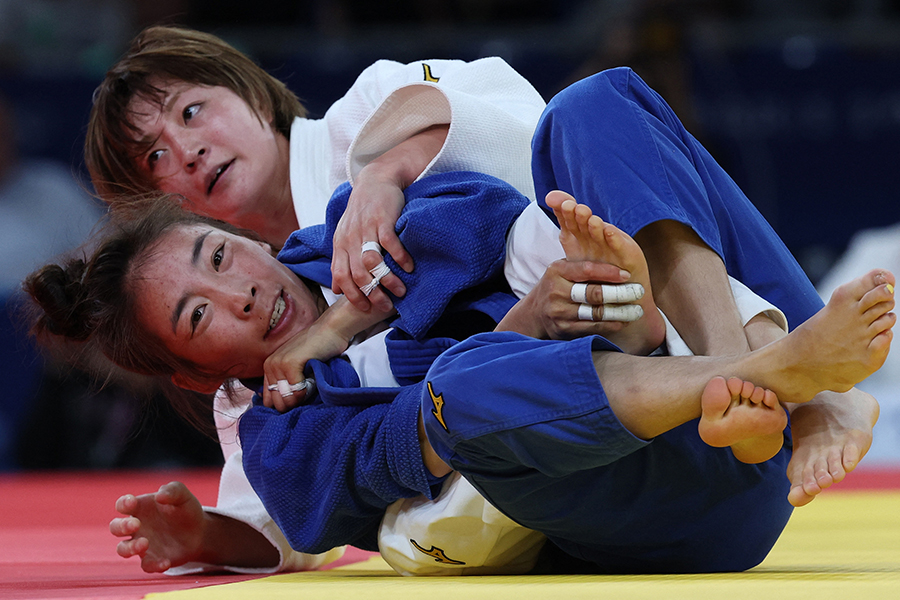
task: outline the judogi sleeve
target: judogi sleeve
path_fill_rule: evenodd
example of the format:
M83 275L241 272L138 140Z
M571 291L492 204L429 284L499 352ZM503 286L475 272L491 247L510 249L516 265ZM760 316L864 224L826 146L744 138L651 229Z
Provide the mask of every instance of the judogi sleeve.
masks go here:
M292 547L301 552L320 553L348 543L369 550L377 550L376 532L386 507L397 499L423 494L432 499L438 492L440 481L429 474L423 464L418 439L419 385L399 390L393 402L368 406L336 406L319 402L283 413L260 405L253 406L239 421L239 433L243 450L243 466L248 479ZM327 375L317 371L314 378L321 384L327 384Z

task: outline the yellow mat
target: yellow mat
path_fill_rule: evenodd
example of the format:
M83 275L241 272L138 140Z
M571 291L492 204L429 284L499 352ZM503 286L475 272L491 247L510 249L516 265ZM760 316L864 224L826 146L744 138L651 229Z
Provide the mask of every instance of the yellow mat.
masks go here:
M765 562L749 572L734 574L665 576L532 576L405 578L395 575L380 558L328 571L278 575L250 581L145 596L149 600L329 600L338 599L397 600L404 598L479 600L586 599L606 598L618 600L703 600L710 599L747 600L900 599L900 492L837 492L820 497L807 507L796 510L786 530Z

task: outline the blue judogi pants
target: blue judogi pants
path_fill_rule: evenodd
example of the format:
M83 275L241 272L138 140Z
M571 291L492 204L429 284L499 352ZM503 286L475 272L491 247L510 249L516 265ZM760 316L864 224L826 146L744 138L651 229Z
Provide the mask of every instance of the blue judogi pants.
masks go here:
M775 458L758 465L746 465L736 460L729 449L708 447L699 437L695 420L646 442L625 430L612 412L592 360L592 351L615 349L600 337L563 341L536 340L512 333L489 333L476 335L446 351L430 368L422 398L422 414L429 441L444 461L463 474L487 500L520 524L545 533L552 542L571 555L596 564L596 572L622 573L743 571L756 565L767 555L789 519L792 509L785 499L790 485L784 473L791 454L785 446Z
M566 190L604 219L632 235L652 222L669 219L689 225L724 261L729 274L784 311L792 329L821 309L823 304L810 281L776 233L729 176L693 136L688 133L669 106L630 69L620 68L597 73L566 88L549 102L534 135L532 164L537 197L542 206L547 192L556 189Z
M699 439L696 422L689 422L648 442L636 439L614 417L591 360L591 350L615 350L599 338L562 342L537 341L508 334L483 334L459 344L438 359L429 373L421 407L429 439L442 458L467 478L492 503L522 525L541 531L567 553L596 564L598 572L704 572L745 570L758 564L772 547L791 515L785 471L790 455L788 443L775 458L757 466L739 463L728 449L711 448ZM572 85L551 100L537 128L533 143L533 170L539 202L552 189L566 190L603 218L632 235L652 222L669 219L689 225L724 261L728 273L783 310L793 328L819 310L823 304L802 269L760 213L696 139L687 132L668 105L628 68L605 71Z

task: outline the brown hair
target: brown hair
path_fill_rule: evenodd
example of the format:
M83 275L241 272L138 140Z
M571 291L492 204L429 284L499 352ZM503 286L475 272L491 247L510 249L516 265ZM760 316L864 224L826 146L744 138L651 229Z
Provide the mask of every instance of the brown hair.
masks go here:
M165 26L153 26L142 31L133 41L129 50L107 73L105 78L95 91L85 142L85 161L97 194L107 202L130 198L133 194L143 194L155 188L154 183L136 169L135 158L145 150L136 139L138 133L131 122L129 106L133 98L139 96L163 106L166 91L157 87L160 81L178 81L197 85L225 87L243 99L255 113L271 115L273 128L288 139L294 117L305 117L307 112L296 96L280 81L268 74L248 57L216 36L194 30Z

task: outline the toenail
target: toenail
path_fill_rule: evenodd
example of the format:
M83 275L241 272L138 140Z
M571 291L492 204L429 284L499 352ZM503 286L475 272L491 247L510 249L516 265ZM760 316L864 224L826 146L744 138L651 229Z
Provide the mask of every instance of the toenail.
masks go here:
M889 283L887 284L886 285L887 289L892 296L894 293L894 286Z

